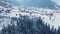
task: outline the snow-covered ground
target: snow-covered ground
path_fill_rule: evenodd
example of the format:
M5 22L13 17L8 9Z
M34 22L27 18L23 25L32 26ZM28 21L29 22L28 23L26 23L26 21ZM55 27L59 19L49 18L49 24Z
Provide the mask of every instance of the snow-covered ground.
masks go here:
M52 26L54 26L54 28L58 29L59 26L60 26L60 14L58 10L44 9L43 8L34 8L33 10L32 8L18 7L18 6L13 6L12 4L11 7L6 8L6 7L0 6L0 17L2 18L0 20L1 22L0 22L0 26L2 26L2 24L5 24L8 25L10 22L12 20L10 19L11 17L17 17L17 20L19 18L20 15L23 15L24 16L25 15L29 16L30 18L34 18L34 17L41 17L42 20L42 19L45 25L47 23L47 25L50 24L50 28L52 28ZM9 10L9 12L6 13L6 10ZM1 17L1 16L4 16L4 17ZM1 30L2 27L0 27ZM6 17L8 17L6 18ZM8 6L8 5L7 5ZM12 8L11 8L12 7ZM3 22L4 21L4 22Z

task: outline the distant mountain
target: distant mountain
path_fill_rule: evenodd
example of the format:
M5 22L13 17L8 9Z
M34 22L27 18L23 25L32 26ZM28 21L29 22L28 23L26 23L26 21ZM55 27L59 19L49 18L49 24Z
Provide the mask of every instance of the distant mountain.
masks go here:
M58 7L57 4L50 0L30 0L30 1L26 1L26 3L23 3L28 6L34 6L34 7L38 7L38 8L59 9L57 8ZM57 7L56 7L57 6Z
M27 1L23 0L18 2L19 1L14 1L13 3L13 0L3 0L7 2L8 2L18 5L22 6L21 5L23 6L32 7L44 8L53 9L59 9L56 7L59 7L60 9L59 5L58 5L52 1L50 0L25 0Z

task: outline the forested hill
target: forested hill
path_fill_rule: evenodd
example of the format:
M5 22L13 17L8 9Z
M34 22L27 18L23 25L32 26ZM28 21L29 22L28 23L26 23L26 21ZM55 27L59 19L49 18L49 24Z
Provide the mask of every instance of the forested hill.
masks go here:
M60 34L60 27L58 26L60 26L59 21L60 23L59 18L60 20L60 14L59 10L55 10L43 8L38 8L24 7L12 5L10 3L2 2L0 0L0 34ZM58 25L56 25L57 23ZM58 17L58 18L57 19L57 17Z

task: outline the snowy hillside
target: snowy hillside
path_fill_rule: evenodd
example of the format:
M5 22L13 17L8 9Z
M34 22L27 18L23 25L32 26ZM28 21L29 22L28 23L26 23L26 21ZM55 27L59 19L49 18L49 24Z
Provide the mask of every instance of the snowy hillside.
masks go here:
M60 11L59 10L55 10L44 8L35 8L27 7L29 8L25 7L22 7L13 5L7 4L9 3L0 2L0 27L1 25L0 29L1 31L2 27L3 23L6 27L9 23L10 25L10 23L12 19L10 18L15 17L18 19L20 16L20 15L24 16L28 16L30 19L35 18L33 19L40 17L41 17L42 21L43 19L44 24L48 23L46 24L50 25L50 27L51 29L53 25L54 27L54 28L58 29L58 28L60 25ZM23 18L22 17L22 19L23 19Z

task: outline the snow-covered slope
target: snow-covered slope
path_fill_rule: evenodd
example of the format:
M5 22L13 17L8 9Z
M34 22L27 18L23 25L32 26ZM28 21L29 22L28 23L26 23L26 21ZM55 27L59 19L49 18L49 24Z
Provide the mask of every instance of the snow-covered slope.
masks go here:
M26 7L21 7L13 5L7 4L9 3L0 2L0 27L1 25L0 30L1 30L3 24L5 24L6 27L9 23L10 25L11 19L12 17L16 17L17 19L21 16L19 15L25 16L25 15L29 17L31 19L37 17L41 17L42 21L43 19L44 24L47 24L45 23L50 24L50 28L52 28L53 25L54 27L54 28L58 29L58 28L60 25L60 11L59 10L55 10L43 8L34 8L28 7L30 8Z

